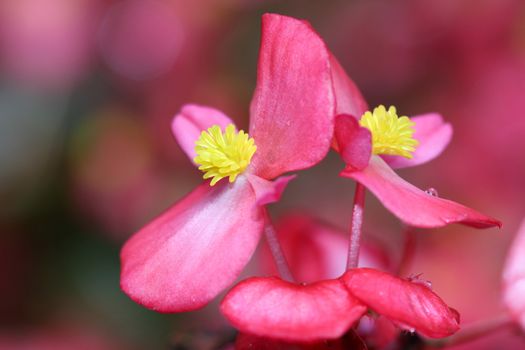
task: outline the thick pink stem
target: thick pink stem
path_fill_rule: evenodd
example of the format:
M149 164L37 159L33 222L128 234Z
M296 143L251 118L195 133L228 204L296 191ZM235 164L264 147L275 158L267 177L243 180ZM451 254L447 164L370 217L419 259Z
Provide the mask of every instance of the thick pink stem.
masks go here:
M267 223L264 230L266 239L271 252L280 275L282 279L291 282L295 282L292 274L283 252L280 244L274 227L270 220L267 214Z
M351 222L350 229L351 230L349 247L347 265L347 269L355 268L358 266L360 246L362 227L365 196L365 187L356 181L354 201L352 212Z

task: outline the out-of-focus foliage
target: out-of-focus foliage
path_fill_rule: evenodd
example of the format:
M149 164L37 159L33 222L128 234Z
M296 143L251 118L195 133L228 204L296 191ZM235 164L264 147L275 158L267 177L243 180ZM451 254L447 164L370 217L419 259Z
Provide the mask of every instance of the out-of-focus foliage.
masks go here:
M439 159L414 170L404 170L402 175L422 188L435 187L443 197L451 197L503 220L503 230L475 231L457 225L419 235L419 253L409 273L424 272L441 296L461 311L465 323L501 312L500 275L507 247L525 210L525 116L525 2L518 0L473 0L345 1L169 0L4 0L0 2L0 349L28 348L57 349L90 345L86 349L158 349L181 343L205 349L232 341L233 332L219 315L215 304L192 314L160 315L135 305L119 289L119 249L126 238L197 184L201 174L194 170L171 137L170 120L183 103L191 102L213 106L226 112L242 127L248 126L248 103L253 92L261 13L274 12L309 19L372 104L395 104L403 116L438 110L455 129L451 145ZM276 218L289 209L309 211L344 230L349 220L352 195L352 182L337 177L344 164L332 154L319 166L305 172L287 188L282 202L271 208ZM370 196L365 215L375 224L365 233L393 248L400 245L399 223ZM492 340L478 345L475 349L491 349Z

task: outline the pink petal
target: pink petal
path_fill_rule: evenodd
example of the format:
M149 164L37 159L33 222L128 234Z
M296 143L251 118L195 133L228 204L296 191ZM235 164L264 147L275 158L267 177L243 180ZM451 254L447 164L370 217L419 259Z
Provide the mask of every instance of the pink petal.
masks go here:
M256 277L245 280L233 288L221 303L221 311L232 324L241 331L261 336L281 339L289 341L311 341L337 338L346 332L366 311L366 307L351 296L339 280L328 280L306 285L300 285L287 282L275 277L265 278Z
M257 85L250 109L251 113L250 135L254 138L258 148L252 161L255 174L266 179L272 179L284 173L313 166L325 156L330 147L333 131L334 106L329 61L329 54L322 40L306 22L283 16L271 14L263 15L261 44L258 68Z
M455 202L430 195L407 182L401 178L378 156L373 156L367 168L362 171L353 171L347 168L342 172L341 176L352 178L365 186L379 199L384 206L406 224L416 227L441 227L453 223L460 223L479 228L484 228L496 226L501 227L501 222Z
M121 288L136 302L159 312L179 312L197 309L205 305L220 292L234 281L250 258L256 247L264 224L263 216L260 209L255 203L255 196L247 180L241 176L232 184L223 183L211 188L207 181L163 214L151 222L126 242L121 253Z
M377 270L366 268L356 268L348 271L341 279L345 283L351 294L375 311L407 329L416 331L428 337L435 338L445 337L453 334L459 330L459 314L454 310L450 308L429 288L423 284L410 282Z
M195 147L195 143L199 137L202 131L206 130L213 125L219 125L223 130L230 124L234 124L230 118L218 110L208 107L191 104L188 104L183 106L181 110L174 118L172 122L172 131L177 141L182 149L194 164L193 160L196 156Z
M515 320L519 323L523 330L525 330L525 219L521 224L515 239L511 246L503 272L503 300Z
M369 130L360 126L357 120L353 116L343 114L336 117L334 134L336 142L336 149L340 154L346 164L353 169L358 170L364 169L368 164L371 156L372 148L371 134Z
M272 181L266 180L255 175L251 174L247 174L248 181L250 182L255 193L256 200L258 205L263 205L278 202L283 192L286 188L289 182L294 179L297 175L283 176L278 178Z
M348 114L358 119L369 109L367 104L361 93L354 82L349 77L334 56L330 54L330 61L333 85L336 101L336 114Z
M436 113L431 113L414 117L410 119L415 123L415 129L414 138L419 141L419 145L417 146L412 159L396 156L382 156L385 161L393 168L403 168L423 164L435 158L441 154L449 143L452 137L453 131L452 126L448 123L444 123L442 116Z

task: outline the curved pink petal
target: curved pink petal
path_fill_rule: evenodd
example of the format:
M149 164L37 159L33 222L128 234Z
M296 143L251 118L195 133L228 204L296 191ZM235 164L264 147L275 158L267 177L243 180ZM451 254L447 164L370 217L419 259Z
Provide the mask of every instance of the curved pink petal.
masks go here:
M455 202L430 195L407 182L400 177L378 156L372 156L368 167L361 171L353 171L347 168L340 175L351 178L361 183L375 195L387 209L408 225L427 228L444 226L453 223L459 223L479 228L484 228L496 226L501 227L501 222Z
M286 172L310 167L320 161L329 150L332 138L333 128L334 106L329 60L329 54L322 40L307 23L293 18L271 14L264 14L262 21L262 36L258 67L257 84L250 108L251 117L249 134L253 137L258 148L251 163L255 174L266 179L272 179Z
M264 219L260 207L256 205L254 193L246 179L241 175L234 184L223 184L211 187L207 181L167 211L147 225L126 242L121 252L121 288L136 302L159 312L179 312L197 309L205 305L220 292L234 281L252 255L259 240L264 223Z
M360 126L357 120L353 116L342 114L344 115L338 115L335 120L335 132L334 130L336 151L338 151L346 164L356 170L362 170L368 165L372 152L372 138L369 130Z
M504 302L515 320L519 323L522 329L525 330L525 219L521 224L521 225L510 249L503 272L503 296Z
M366 268L356 268L348 271L341 279L345 284L352 295L378 313L388 318L405 329L414 330L428 337L435 338L445 337L453 334L459 330L459 314L455 310L448 307L430 288L423 284L407 281L377 270Z
M261 178L256 175L250 174L245 175L252 186L255 193L257 204L262 206L268 204L277 202L286 188L289 182L294 179L297 175L283 176L278 178L272 181Z
M430 113L424 115L416 116L410 119L415 123L415 129L414 138L420 142L413 154L413 158L409 159L398 156L381 156L392 168L404 168L423 164L435 158L441 154L447 146L452 138L453 130L451 124L445 122L440 114L434 113Z
M172 131L177 141L190 160L194 164L193 160L196 156L195 147L195 143L199 137L202 131L206 130L213 125L219 125L223 130L230 124L234 124L230 118L217 109L193 104L188 104L183 106L180 112L172 119Z
M241 331L261 336L281 339L291 341L311 341L337 338L344 334L366 311L366 307L351 296L339 280L328 280L306 285L293 284L275 277L265 278L249 278L240 283L229 292L221 303L221 311L232 324Z
M336 110L335 108L336 114L349 114L358 120L369 108L361 93L354 82L349 77L341 66L337 59L332 55L330 55L330 61L332 76L333 87L335 96Z

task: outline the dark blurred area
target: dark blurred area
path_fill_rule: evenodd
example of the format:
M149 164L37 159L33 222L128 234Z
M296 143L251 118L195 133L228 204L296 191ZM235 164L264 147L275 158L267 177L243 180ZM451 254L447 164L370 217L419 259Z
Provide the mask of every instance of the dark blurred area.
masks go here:
M0 349L205 349L223 346L234 339L235 333L220 316L215 303L198 312L163 316L133 303L119 290L119 248L131 234L198 184L202 175L189 163L171 135L170 120L183 104L191 102L220 108L242 127L248 126L248 107L255 83L261 13L274 12L310 20L373 107L378 104L395 105L403 116L438 111L454 126L453 142L438 160L417 168L404 170L401 175L421 188L435 187L440 194L503 220L504 228L479 231L456 225L437 230L421 230L418 241L418 254L410 272L423 273L446 302L461 312L463 324L501 313L500 275L507 249L525 210L525 4L522 0L299 1L223 0L4 0L0 2ZM283 201L270 209L276 219L290 210L305 211L346 231L354 189L350 180L337 177L344 164L333 153L317 167L300 173L284 194ZM391 255L400 254L401 225L371 196L367 198L365 233L383 242ZM474 349L492 349L504 340L521 345L517 336L504 332L478 343Z

